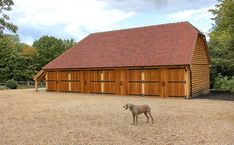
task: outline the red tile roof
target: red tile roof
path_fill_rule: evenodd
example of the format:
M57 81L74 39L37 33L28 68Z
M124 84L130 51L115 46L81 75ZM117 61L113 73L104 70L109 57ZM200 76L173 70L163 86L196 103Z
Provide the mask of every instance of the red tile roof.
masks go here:
M160 25L150 26L135 28L120 30L106 32L94 33L89 35L74 46L59 56L43 67L43 69L62 69L66 68L68 69L81 68L114 67L139 66L148 66L171 65L186 65L191 63L193 49L195 48L196 38L200 32L188 22L181 22L177 23L165 24Z

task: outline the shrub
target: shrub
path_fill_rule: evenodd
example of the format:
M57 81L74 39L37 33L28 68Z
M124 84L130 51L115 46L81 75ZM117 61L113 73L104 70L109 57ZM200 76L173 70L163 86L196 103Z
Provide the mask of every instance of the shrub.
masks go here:
M16 81L13 79L11 79L6 82L6 87L10 88L11 89L16 89L18 85Z
M215 78L214 88L218 91L227 91L234 92L234 76L232 77L230 77L219 75Z
M234 93L234 76L231 76L233 77L229 80L230 90L230 91Z

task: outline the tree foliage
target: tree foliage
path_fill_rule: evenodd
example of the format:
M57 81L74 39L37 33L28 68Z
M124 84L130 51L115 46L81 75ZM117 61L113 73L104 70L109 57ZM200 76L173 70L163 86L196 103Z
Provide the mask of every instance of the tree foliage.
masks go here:
M39 39L34 41L33 46L36 50L38 54L37 59L37 70L41 69L41 67L42 67L58 56L66 50L71 47L75 44L75 41L72 39L68 40L64 40L60 39L50 36L44 36Z
M17 81L21 81L32 80L32 78L37 72L43 66L69 48L74 45L74 41L73 39L69 40L64 40L58 39L54 37L44 36L37 40L33 43L36 48L33 47L23 43L20 43L19 37L16 35L3 35L0 38L0 82L5 82L8 80L13 79Z
M0 38L0 82L4 82L9 79L13 79L18 81L25 80L29 80L35 72L34 61L35 54L33 54L30 56L24 54L25 52L23 51L26 47L27 49L26 44L21 44L17 35L5 35Z
M15 4L14 3L13 0L0 0L0 36L3 35L4 30L7 29L13 32L14 33L16 33L17 29L17 28L18 27L13 24L9 22L8 22L10 18L6 13L8 11L12 10L11 6Z
M234 75L234 0L219 0L217 5L215 9L210 10L214 15L213 19L215 22L212 32L210 33L210 37L209 46L212 65L212 79L215 80L213 79L219 75L217 74L220 74L224 76L230 76Z

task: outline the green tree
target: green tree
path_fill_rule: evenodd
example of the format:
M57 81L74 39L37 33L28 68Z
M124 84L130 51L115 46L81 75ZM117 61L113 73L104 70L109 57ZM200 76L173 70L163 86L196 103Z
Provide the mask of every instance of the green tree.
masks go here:
M13 79L14 77L14 75L15 71L19 68L17 68L19 61L20 54L19 50L15 48L16 44L12 39L13 37L14 39L17 37L10 35L5 35L1 37L0 38L0 73L0 82L4 82L9 79Z
M33 48L25 44L20 43L19 39L17 35L3 35L0 38L0 82L5 82L10 79L13 79L17 81L22 81L31 80L33 75L36 73L35 64L36 50Z
M37 67L36 65L37 70L40 70L41 68L42 67L58 56L66 50L71 47L75 44L75 41L72 39L68 40L64 40L60 39L50 36L44 36L38 39L33 42L33 47L36 48L37 52Z
M209 46L212 65L212 81L219 73L224 76L226 76L224 75L230 76L234 75L234 0L219 0L217 5L215 9L210 10L214 15L215 16L213 19L215 22L214 26L211 33L210 32L210 37Z
M18 43L16 46L16 48L19 52L19 62L17 67L20 68L21 71L15 71L14 78L16 80L23 80L21 81L31 80L33 76L36 72L36 65L35 67L37 53L35 48L33 48L30 46L26 44L22 43Z
M4 34L3 33L5 29L5 28L9 30L14 33L16 33L17 29L17 27L13 24L9 22L8 22L10 18L6 13L8 11L12 10L11 6L14 5L13 1L11 0L0 0L0 36Z

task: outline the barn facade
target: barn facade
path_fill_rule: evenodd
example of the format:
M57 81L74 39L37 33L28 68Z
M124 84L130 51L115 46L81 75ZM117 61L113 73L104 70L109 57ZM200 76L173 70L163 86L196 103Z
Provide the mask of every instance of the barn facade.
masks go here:
M175 23L127 29L105 32L94 33L89 35L74 46L43 67L41 71L35 77L36 84L40 79L44 77L46 81L46 90L52 91L86 93L105 94L128 95L153 96L166 97L184 97L188 98L208 91L210 83L210 63L205 36L201 32L188 22Z

